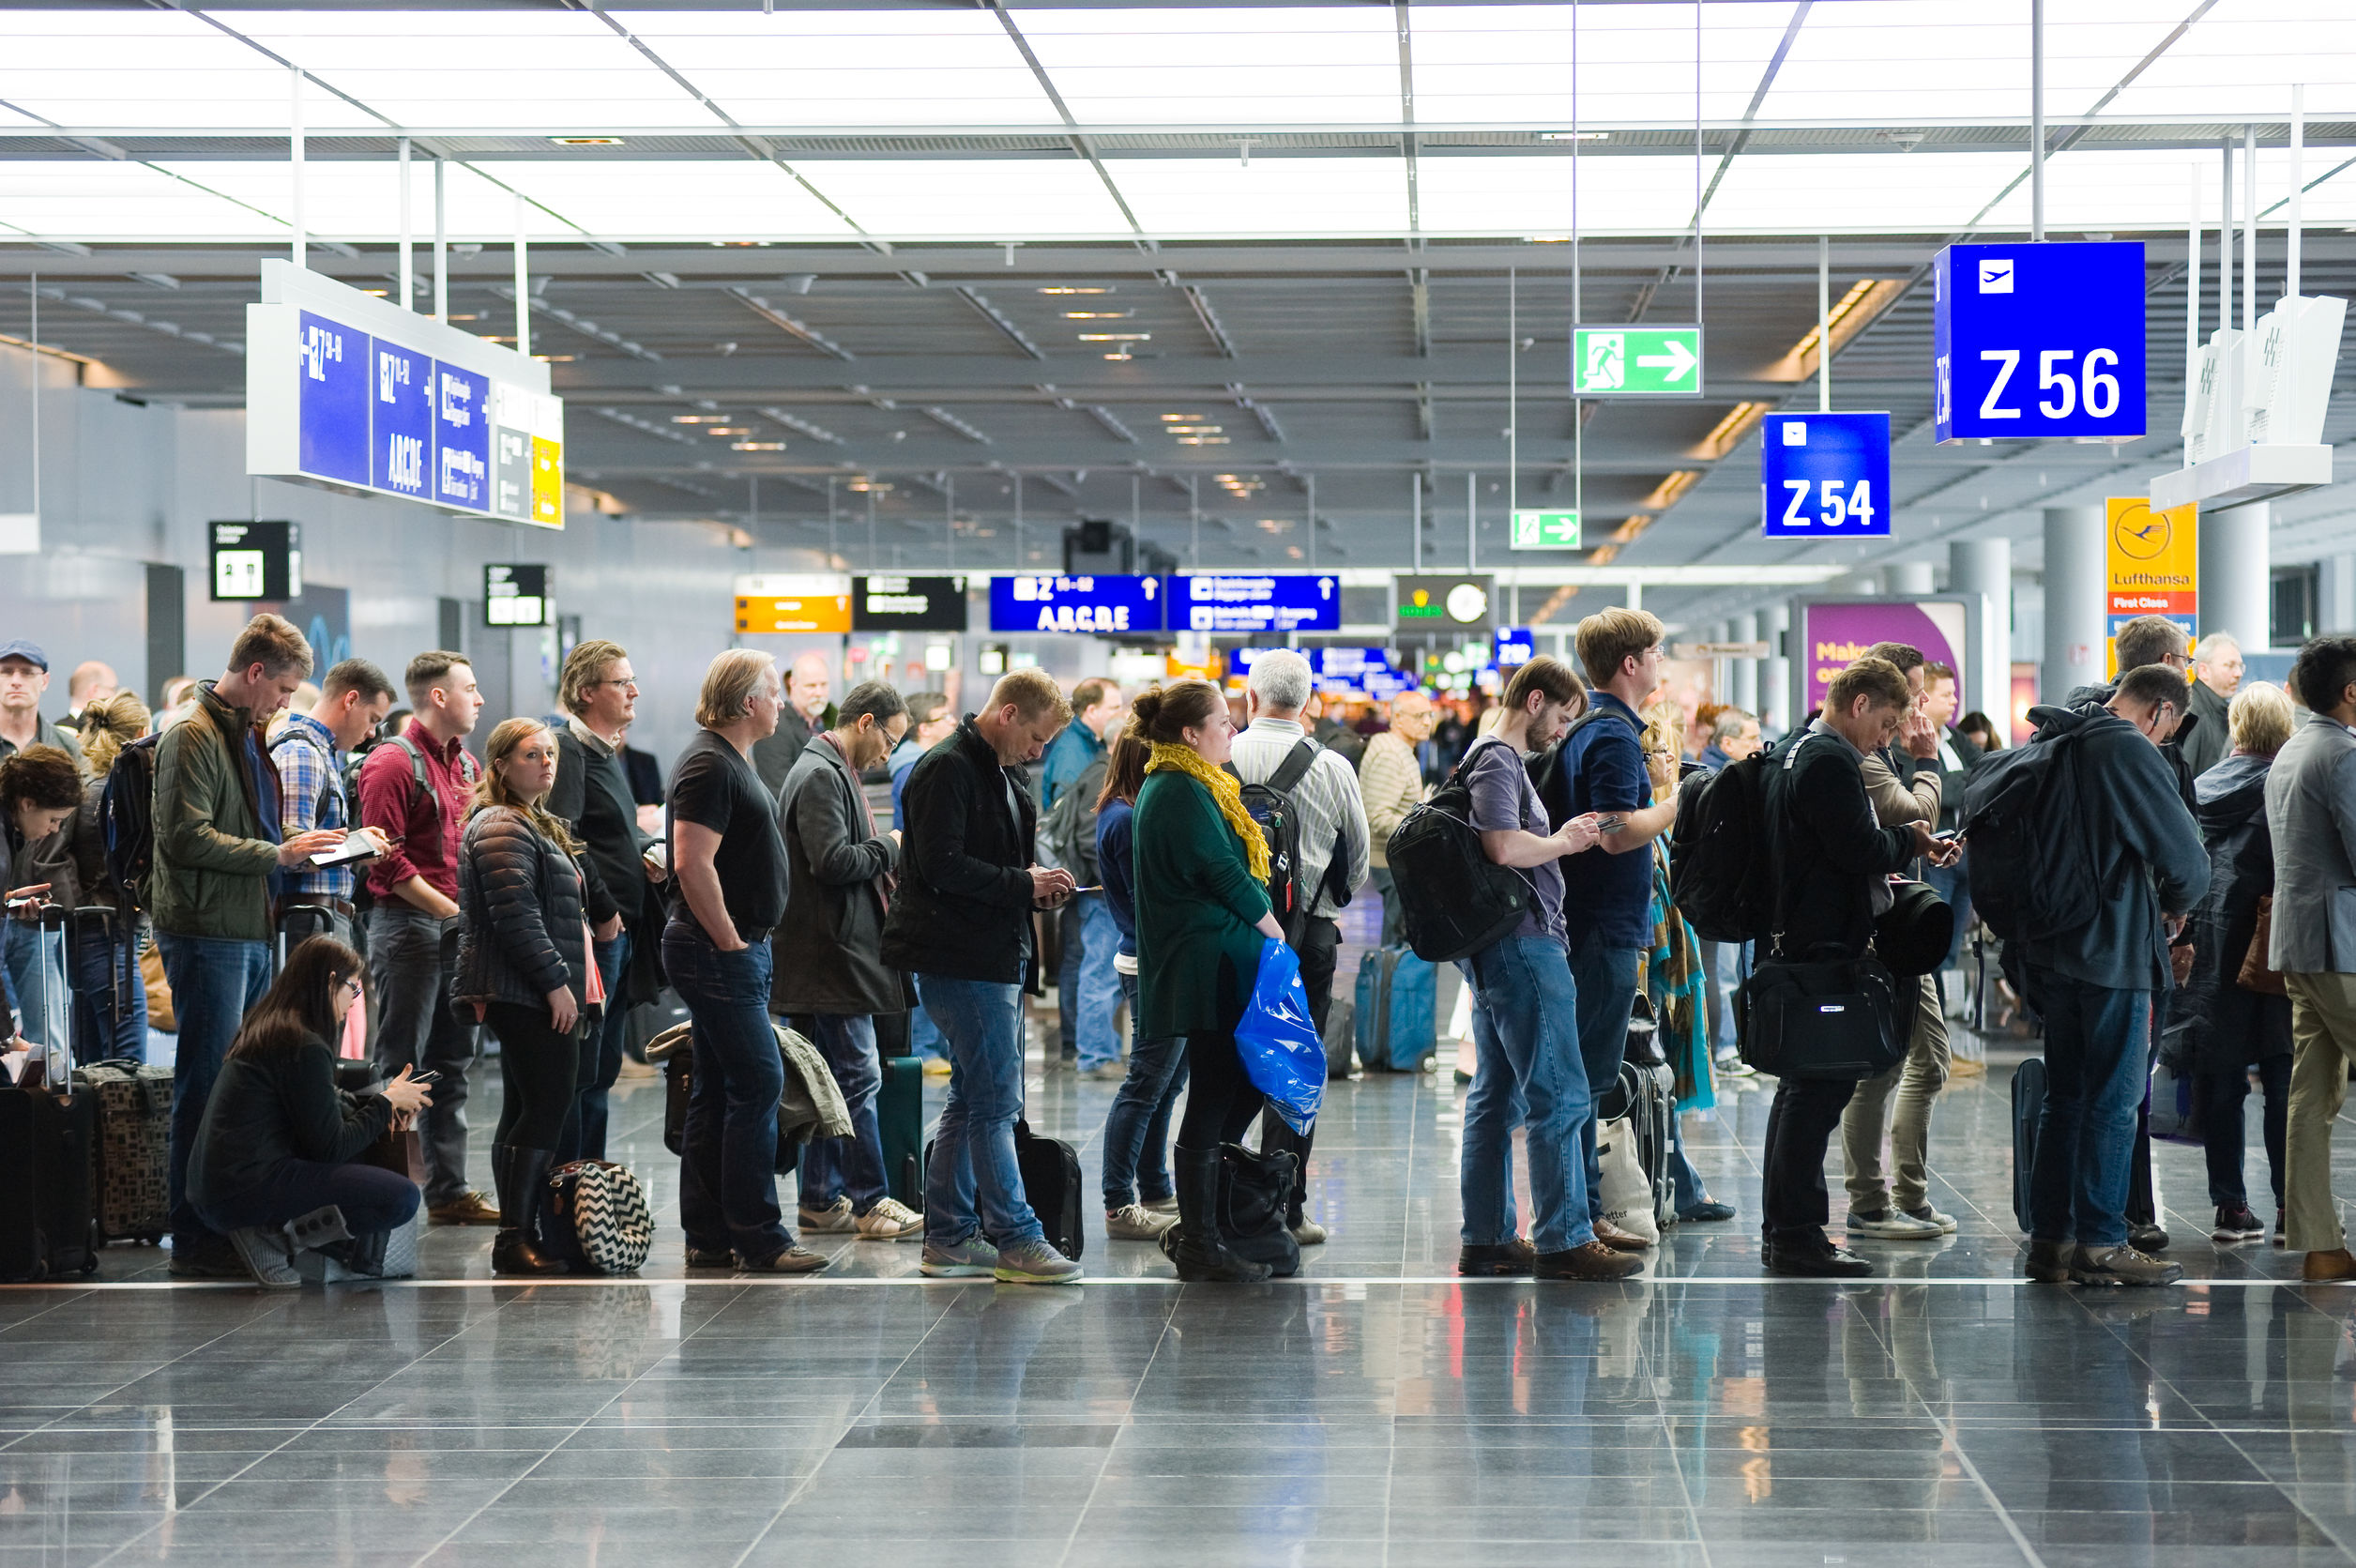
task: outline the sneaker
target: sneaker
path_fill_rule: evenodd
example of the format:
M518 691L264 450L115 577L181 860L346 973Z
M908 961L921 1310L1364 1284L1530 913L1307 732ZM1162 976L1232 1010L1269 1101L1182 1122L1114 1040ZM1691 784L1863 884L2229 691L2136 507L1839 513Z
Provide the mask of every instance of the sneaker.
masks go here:
M499 1211L490 1199L480 1192L469 1191L453 1199L430 1207L428 1212L431 1222L437 1225L497 1225L500 1222Z
M2183 1275L2181 1265L2153 1257L2128 1244L2092 1249L2081 1244L2075 1249L2070 1269L2071 1280L2080 1285L2146 1286L2165 1286L2176 1283Z
M1737 1057L1732 1055L1716 1058L1713 1062L1713 1071L1718 1074L1730 1077L1747 1077L1756 1075L1756 1070Z
M1322 1225L1304 1216L1302 1220L1289 1227L1290 1233L1297 1245L1305 1247L1322 1244L1328 1240L1328 1231Z
M706 1269L732 1269L736 1260L733 1251L727 1248L701 1248L691 1242L685 1247L685 1267L692 1270Z
M798 1216L801 1229L806 1233L834 1234L855 1232L859 1226L850 1200L843 1195L828 1206L814 1209L804 1204L798 1208Z
M2147 1254L2156 1254L2166 1249L2170 1240L2167 1232L2156 1223L2137 1224L2131 1223L2128 1227L2128 1244L2136 1250Z
M1081 1072L1079 1076L1093 1081L1118 1083L1124 1081L1128 1072L1127 1065L1116 1059L1095 1065Z
M1763 1266L1767 1273L1793 1277L1853 1278L1872 1276L1873 1265L1864 1258L1828 1241L1820 1245L1786 1245L1768 1244L1763 1255Z
M1174 1195L1157 1198L1142 1199L1139 1206L1153 1213L1176 1215L1179 1211L1178 1201Z
M1457 1272L1466 1277L1524 1277L1533 1274L1537 1255L1534 1246L1527 1239L1517 1235L1501 1243L1461 1245Z
M952 1073L951 1063L945 1058L925 1058L922 1067L922 1074L927 1077L948 1077Z
M856 1231L860 1239L897 1241L920 1238L923 1227L922 1216L893 1198L886 1197L856 1221Z
M1178 1223L1175 1215L1156 1212L1139 1204L1132 1203L1116 1210L1107 1210L1105 1217L1106 1237L1113 1240L1154 1241Z
M2026 1272L2029 1281L2044 1284L2065 1284L2071 1281L2070 1264L2075 1247L2069 1241L2030 1239Z
M1945 1232L1935 1221L1919 1218L1903 1210L1883 1210L1862 1212L1851 1210L1847 1216L1847 1228L1852 1234L1892 1240L1922 1240L1937 1238Z
M1542 1280L1605 1282L1620 1280L1640 1273L1644 1266L1642 1258L1608 1246L1594 1241L1568 1250L1535 1254L1530 1271L1535 1278Z
M1956 1231L1958 1223L1954 1216L1938 1210L1934 1206L1927 1203L1902 1211L1919 1221L1938 1225L1942 1234L1953 1234Z
M283 1227L238 1227L228 1232L228 1241L254 1282L266 1289L292 1289L299 1287L302 1278L294 1267Z
M1732 1206L1713 1199L1705 1198L1690 1208L1678 1210L1677 1218L1680 1223L1716 1223L1731 1220L1737 1212Z
M920 1263L920 1272L924 1276L936 1278L990 1277L997 1267L999 1252L977 1230L962 1241L946 1245L926 1241Z
M1064 1256L1042 1239L1030 1239L998 1251L994 1278L1002 1283L1043 1285L1078 1284L1082 1275L1081 1266Z
M2224 1244L2234 1244L2242 1241L2262 1239L2266 1234L2265 1227L2244 1202L2240 1205L2219 1207L2212 1237L2214 1241Z
M746 1273L809 1274L824 1270L831 1261L830 1256L790 1243L783 1251L764 1260L742 1262L741 1271Z

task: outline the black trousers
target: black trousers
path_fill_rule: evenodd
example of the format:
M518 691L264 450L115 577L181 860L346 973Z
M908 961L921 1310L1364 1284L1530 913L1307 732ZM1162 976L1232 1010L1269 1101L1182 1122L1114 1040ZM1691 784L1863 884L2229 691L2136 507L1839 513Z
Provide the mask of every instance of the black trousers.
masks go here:
M1341 936L1338 921L1313 916L1305 919L1300 938L1296 947L1312 1019L1322 1036L1330 1014ZM1263 1153L1290 1152L1297 1156L1295 1184L1288 1205L1287 1225L1298 1225L1304 1216L1308 1163L1314 1147L1315 1132L1305 1134L1296 1134L1271 1111L1261 1117L1260 1148Z
M1186 1046L1189 1076L1186 1103L1177 1140L1179 1149L1201 1151L1241 1139L1263 1106L1264 1095L1248 1080L1232 1032L1189 1034Z
M485 1021L501 1043L502 1107L494 1141L497 1144L555 1151L577 1134L578 1087L595 1081L598 1072L598 1043L578 1023L572 1032L560 1034L552 1027L546 1005L533 1007L494 1001L487 1006Z
M1769 1118L1763 1159L1763 1235L1770 1243L1821 1241L1830 1214L1824 1168L1829 1141L1857 1087L1850 1081L1821 1081L1786 1078L1780 1082Z

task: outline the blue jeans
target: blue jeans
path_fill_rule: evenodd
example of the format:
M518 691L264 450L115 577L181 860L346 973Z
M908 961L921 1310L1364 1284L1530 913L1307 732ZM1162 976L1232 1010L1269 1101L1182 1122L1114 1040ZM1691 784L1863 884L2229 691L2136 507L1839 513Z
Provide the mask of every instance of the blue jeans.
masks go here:
M1122 974L1118 977L1130 1008L1132 1028L1128 1074L1116 1093L1105 1126L1102 1183L1107 1213L1139 1200L1153 1201L1169 1197L1174 1191L1167 1161L1170 1124L1177 1097L1186 1082L1186 1041L1184 1035L1148 1041L1140 1038L1137 976Z
M187 1166L213 1085L247 1011L259 1002L272 981L270 946L266 941L205 937L160 932L158 937L179 1027L168 1160L168 1198L175 1250L186 1254L203 1246L214 1235L187 1195Z
M779 1103L785 1073L768 1009L772 977L771 944L761 940L737 952L721 952L700 927L675 920L665 930L662 951L665 971L692 1020L692 1089L684 1132L680 1182L680 1214L690 1247L705 1251L734 1251L745 1263L766 1263L795 1242L783 1222L776 1189Z
M799 1165L800 1207L813 1210L829 1208L839 1197L849 1196L855 1213L864 1215L889 1195L875 1103L882 1076L872 1016L815 1014L809 1021L813 1025L813 1041L826 1060L844 1099L854 1130L848 1137L814 1139L804 1148Z
M948 1247L964 1241L978 1230L998 1248L1043 1239L1043 1227L1027 1202L1015 1157L1013 1127L1023 1108L1023 993L1018 984L980 982L920 973L914 977L920 997L947 1039L952 1066L927 1177L925 1210L927 1243Z
M2095 1249L2122 1245L2128 1237L2124 1216L2138 1110L2147 1088L2151 993L2100 987L2033 966L2029 971L2030 999L2044 1019L2047 1082L2030 1181L2031 1232L2039 1240L2072 1241Z
M336 1165L289 1158L277 1162L259 1183L222 1201L205 1206L203 1217L220 1231L248 1226L274 1227L329 1205L341 1210L346 1227L356 1236L396 1229L412 1219L421 1200L419 1190L406 1176L357 1162Z
M614 941L594 943L594 955L608 999L602 1018L590 1026L597 1051L595 1077L584 1082L579 1088L574 1137L557 1149L557 1163L585 1159L601 1160L607 1157L610 1091L618 1078L628 1029L628 1010L616 1003L622 976L630 967L632 951L631 934L626 928Z
M147 1016L144 983L140 971L136 934L121 935L92 921L78 931L73 946L75 1023L78 1059L86 1062L106 1059L145 1060Z
M1577 1051L1578 989L1559 946L1544 936L1508 936L1459 962L1489 1025L1480 1045L1475 1082L1466 1104L1460 1172L1464 1241L1470 1245L1501 1244L1512 1233L1508 1157L1515 1100L1524 1104L1534 1209L1532 1241L1540 1252L1565 1251L1593 1241L1585 1159L1591 1159L1593 1102Z
M1600 1098L1616 1086L1624 1056L1642 953L1636 948L1614 946L1590 934L1572 946L1568 962L1577 988L1578 1044L1591 1101ZM1600 1160L1596 1150L1593 1118L1588 1118L1581 1130L1581 1149L1591 1220L1602 1215Z
M1121 988L1114 962L1119 943L1119 932L1103 893L1087 893L1077 897L1083 949L1076 975L1077 1036L1078 1068L1083 1071L1119 1060L1120 1043L1115 1027L1115 1013Z

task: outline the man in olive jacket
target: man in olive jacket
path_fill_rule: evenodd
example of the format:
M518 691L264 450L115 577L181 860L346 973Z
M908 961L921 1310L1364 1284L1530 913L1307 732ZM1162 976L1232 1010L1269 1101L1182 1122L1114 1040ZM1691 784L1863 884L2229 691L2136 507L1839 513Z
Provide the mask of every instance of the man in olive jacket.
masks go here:
M312 669L312 653L300 631L281 617L266 613L254 617L234 644L227 672L217 681L199 683L193 711L158 741L152 817L153 864L145 891L180 1026L167 1172L175 1276L247 1278L245 1266L227 1241L205 1226L188 1195L187 1169L212 1087L247 1010L258 1001L271 982L273 875L343 841L342 830L312 830L281 842L278 779L263 739L265 729Z
M840 705L834 725L811 738L787 775L779 808L779 828L787 854L788 888L784 916L772 936L775 957L771 1007L809 1035L828 1061L854 1127L850 1136L813 1141L800 1161L800 1220L804 1232L855 1233L866 1240L915 1240L922 1234L922 1217L889 1195L876 1105L882 1076L874 1017L906 1011L905 983L881 958L882 931L899 849L898 836L878 833L860 784L859 774L882 762L908 726L906 706L897 691L884 680L856 686Z
M1015 1160L1014 1125L1023 1106L1024 990L1036 966L1031 910L1061 906L1075 891L1071 873L1031 865L1038 811L1021 775L1072 715L1060 689L1041 671L1025 668L999 678L983 711L969 718L914 766L902 798L907 822L897 886L884 931L883 962L913 974L920 999L949 1045L953 1069L927 1179L922 1273L932 1277L994 1276L1006 1283L1061 1283L1078 1278L1079 1268L1046 1241L1041 1220L1028 1202Z

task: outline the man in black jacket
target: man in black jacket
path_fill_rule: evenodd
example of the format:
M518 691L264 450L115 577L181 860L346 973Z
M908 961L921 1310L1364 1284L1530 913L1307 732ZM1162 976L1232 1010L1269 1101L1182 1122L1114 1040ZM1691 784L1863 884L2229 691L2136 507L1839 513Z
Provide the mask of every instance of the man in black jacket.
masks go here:
M598 1075L580 1088L576 1140L557 1150L557 1163L607 1157L608 1097L620 1071L631 1007L654 993L652 955L660 944L661 904L649 888L665 874L646 859L655 841L639 828L633 791L620 752L621 737L634 721L638 687L627 650L608 640L579 643L562 667L558 696L569 719L555 729L559 765L546 808L568 826L582 844L588 871L584 898L596 938L595 957L608 999L601 1022L592 1026L599 1033Z
M1889 906L1888 877L1919 856L1945 864L1956 852L1921 821L1878 828L1860 767L1865 755L1888 744L1914 705L1909 683L1893 663L1868 656L1834 677L1821 715L1769 763L1765 814L1776 889L1775 948L1784 958L1864 957L1871 942L1876 916ZM1853 1277L1872 1274L1870 1263L1831 1241L1823 1227L1830 1214L1823 1170L1828 1140L1855 1089L1852 1081L1782 1078L1770 1117L1763 1160L1764 1267L1773 1274Z
M1016 1163L1014 1127L1023 1105L1024 994L1037 964L1031 910L1062 906L1076 890L1071 873L1031 864L1038 813L1022 774L1072 715L1059 687L1041 670L1024 668L1000 677L984 708L917 763L902 797L906 822L895 898L884 926L883 959L914 976L920 998L948 1043L953 1068L927 1179L922 1273L935 1277L993 1276L1006 1283L1064 1283L1077 1280L1080 1268L1050 1244L1027 1199Z

